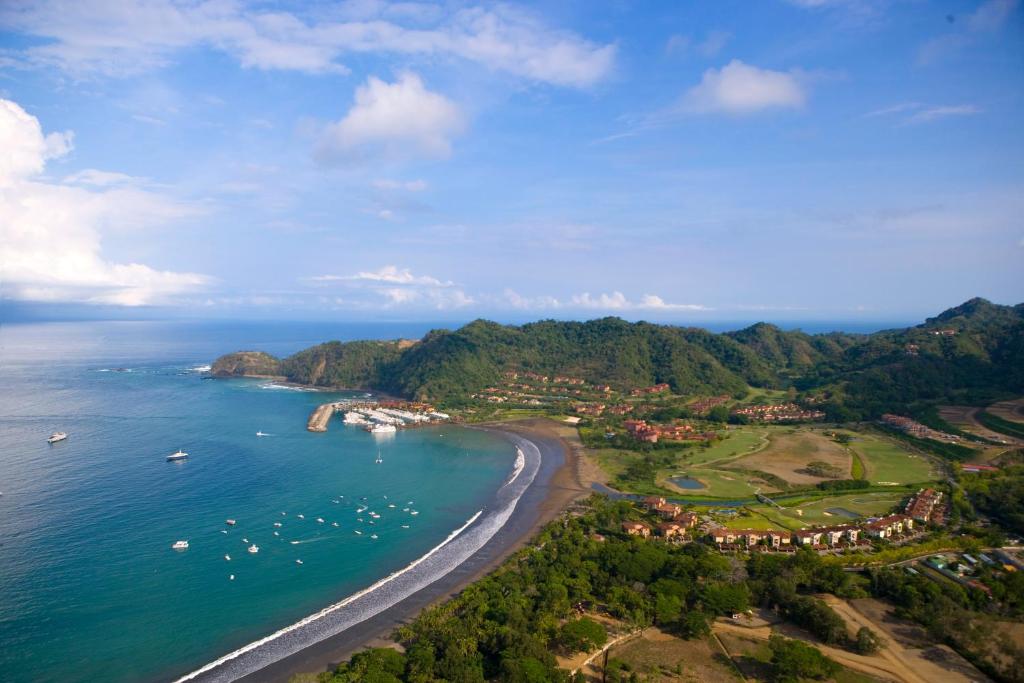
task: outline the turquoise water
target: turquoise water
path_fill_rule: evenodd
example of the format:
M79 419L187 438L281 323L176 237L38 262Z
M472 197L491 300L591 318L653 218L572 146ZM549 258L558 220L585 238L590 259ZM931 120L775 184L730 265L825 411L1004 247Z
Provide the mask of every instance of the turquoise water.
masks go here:
M335 421L326 435L306 432L305 419L315 404L347 396L278 388L270 382L203 380L196 369L221 353L239 348L262 348L282 355L324 338L413 336L424 332L411 327L300 329L297 335L271 326L152 323L78 323L53 325L5 325L0 330L0 662L4 681L113 681L164 680L180 675L358 590L416 559L485 507L508 476L515 453L507 442L474 430L444 427L404 431L383 440ZM167 463L165 456L180 447L192 455L185 463ZM68 441L48 446L44 437L57 429L69 432ZM380 520L356 512L363 496ZM191 542L187 552L169 549L178 538ZM247 554L245 538L261 547L258 554Z

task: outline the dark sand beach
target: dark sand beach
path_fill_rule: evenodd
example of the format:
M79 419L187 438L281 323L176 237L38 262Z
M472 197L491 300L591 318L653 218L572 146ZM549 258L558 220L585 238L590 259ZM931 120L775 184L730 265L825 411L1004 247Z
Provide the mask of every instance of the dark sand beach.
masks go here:
M477 427L499 433L512 433L531 440L541 452L542 464L537 476L520 500L511 518L484 546L467 560L433 583L367 620L240 679L246 683L283 683L297 673L316 673L332 669L355 652L367 646L393 646L388 636L396 627L409 621L425 608L451 598L473 582L495 569L510 555L524 546L543 525L556 518L574 501L590 494L590 474L574 429L548 419L536 418L522 421L482 425Z

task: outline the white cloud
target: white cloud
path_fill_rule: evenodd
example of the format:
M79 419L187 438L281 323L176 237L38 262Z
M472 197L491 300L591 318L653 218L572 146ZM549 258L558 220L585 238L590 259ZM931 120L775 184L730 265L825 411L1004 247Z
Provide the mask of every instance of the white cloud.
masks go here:
M345 54L375 52L428 56L453 56L531 80L562 86L587 87L606 77L614 64L615 45L598 45L569 32L553 29L531 14L505 4L484 8L449 8L417 3L365 3L360 11L308 12L308 16L281 10L264 9L263 3L175 0L81 0L71 3L58 0L11 0L0 5L0 26L48 40L25 49L22 56L32 62L55 65L67 71L127 75L165 66L180 52L197 45L225 51L248 68L297 70L315 73L348 71L338 60Z
M698 311L709 310L706 306L695 304L678 304L665 302L661 297L650 294L643 295L640 300L635 302L630 300L622 293L618 291L614 291L609 294L604 293L594 296L587 292L571 297L570 307L613 311L632 310L655 310Z
M316 148L316 157L326 161L381 155L389 157L405 157L414 154L427 157L442 158L450 155L452 139L465 128L464 116L456 104L442 95L429 91L418 76L408 72L399 76L397 82L389 83L372 76L356 90L354 104L343 119L326 127L321 135Z
M95 187L107 187L120 185L133 184L140 180L130 175L121 173L104 171L95 169L84 169L68 176L64 178L64 183L69 184L94 186Z
M698 311L711 310L704 306L695 304L676 304L666 302L662 297L651 294L645 294L637 301L630 300L622 292L616 291L592 295L588 292L571 296L569 300L564 302L552 296L538 296L534 297L524 296L511 289L505 289L503 293L503 303L519 310L581 309L611 311L635 311L650 310L673 311Z
M719 30L712 30L707 33L703 41L696 42L688 36L676 34L670 37L666 44L666 51L670 54L684 52L691 49L701 57L710 58L718 54L733 37L730 32Z
M925 108L910 116L905 122L911 124L930 122L939 119L951 117L968 116L981 113L981 109L974 105L953 105L949 106L938 106Z
M908 114L900 121L904 125L925 123L945 118L968 116L979 114L984 110L973 104L951 105L929 105L917 102L906 102L869 112L864 116L869 117L891 116L898 114Z
M962 18L953 16L953 23L948 32L924 43L918 50L918 63L926 65L940 60L963 49L975 44L986 34L995 33L1004 27L1019 4L1017 0L986 0L974 12Z
M683 111L702 113L724 112L730 114L747 114L774 108L801 108L806 100L804 89L799 79L792 73L762 69L735 59L720 69L711 68L705 71L700 83L692 88L685 94L680 107Z
M403 181L391 179L377 179L372 183L375 188L383 190L402 190L410 192L420 192L428 189L428 183L422 179L418 179L407 181Z
M8 152L0 156L0 269L6 299L100 303L132 306L159 303L176 294L190 290L210 282L204 275L157 270L139 263L112 263L102 257L101 230L134 229L182 216L189 211L157 195L132 188L91 191L79 186L49 183L38 179L48 161L71 151L71 133L44 134L38 120L12 101L0 99L0 148ZM79 183L110 181L119 175L95 171L71 176Z
M417 306L442 310L465 307L476 302L453 282L444 280L428 275L415 275L410 269L389 265L374 271L364 271L349 275L322 275L305 278L310 282L320 286L335 285L344 287L351 292L345 299L352 308L388 307ZM370 298L358 296L360 290L370 293Z

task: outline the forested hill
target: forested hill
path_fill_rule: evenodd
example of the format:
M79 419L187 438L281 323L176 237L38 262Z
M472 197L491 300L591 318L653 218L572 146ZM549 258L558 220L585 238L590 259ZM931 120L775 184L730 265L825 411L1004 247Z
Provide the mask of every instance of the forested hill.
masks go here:
M216 376L279 375L295 382L317 386L372 389L406 397L441 401L459 399L499 381L503 372L512 371L571 376L622 390L665 382L679 395L738 393L750 386L782 388L792 386L803 392L822 394L835 417L859 417L891 409L891 405L943 399L971 400L989 394L1024 391L1024 305L1002 306L976 298L913 327L864 335L837 333L811 335L762 323L734 332L719 335L705 330L606 318L584 322L544 321L513 327L479 319L457 330L434 330L417 342L327 342L283 359L247 352L220 357L212 367Z

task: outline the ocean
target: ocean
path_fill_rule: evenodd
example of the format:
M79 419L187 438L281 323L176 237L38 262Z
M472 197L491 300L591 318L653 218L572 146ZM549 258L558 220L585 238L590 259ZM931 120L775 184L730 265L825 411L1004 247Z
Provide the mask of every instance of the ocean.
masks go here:
M283 355L327 339L421 337L431 326L411 324L303 324L148 322L5 323L0 329L0 667L4 681L170 681L359 591L418 560L493 503L518 464L512 443L480 430L443 426L404 431L381 438L333 420L326 435L306 432L306 416L317 403L363 394L302 391L263 380L203 380L202 370L220 353L253 348ZM166 456L180 447L191 455L185 462L166 462ZM45 438L58 429L70 437L50 446ZM421 574L444 559L437 556L417 569ZM176 540L189 540L188 551L170 549Z

